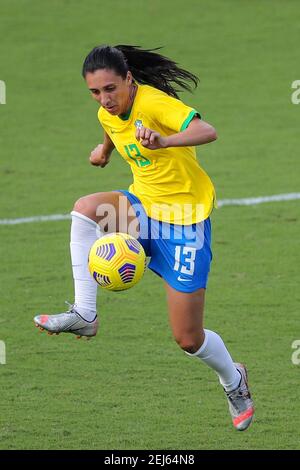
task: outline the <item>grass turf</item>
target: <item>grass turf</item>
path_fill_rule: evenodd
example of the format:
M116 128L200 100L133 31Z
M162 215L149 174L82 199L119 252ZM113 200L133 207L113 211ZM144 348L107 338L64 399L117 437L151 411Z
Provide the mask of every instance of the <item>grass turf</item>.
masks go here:
M298 321L299 203L295 201L248 207L223 207L212 215L214 258L207 296L206 326L220 333L235 359L248 364L257 411L255 421L247 433L238 433L232 428L225 399L213 372L195 360L189 360L173 342L167 320L164 292L160 280L149 271L137 288L120 294L103 293L99 296L102 329L94 341L77 341L71 336L49 337L34 330L32 318L36 311L58 312L73 295L68 247L69 222L52 222L0 227L1 277L0 339L6 342L7 365L0 365L1 390L0 449L298 449L299 415L297 411L298 368L291 363L292 341L299 338ZM2 0L0 22L2 34L0 79L7 83L7 105L0 105L0 130L1 218L68 212L78 197L89 193L127 187L131 179L129 169L116 155L104 170L90 167L87 162L88 153L102 138L96 116L97 106L90 100L80 73L82 60L93 46L100 43L130 43L150 47L165 45L164 52L201 77L201 85L194 95L183 94L183 100L199 109L205 119L216 126L220 137L216 143L197 149L200 162L213 179L220 198L254 196L299 191L298 129L300 120L299 107L291 104L291 82L298 78L297 40L299 36L296 2L266 1L190 1L184 8L181 1L123 2L66 0L43 3L36 0Z

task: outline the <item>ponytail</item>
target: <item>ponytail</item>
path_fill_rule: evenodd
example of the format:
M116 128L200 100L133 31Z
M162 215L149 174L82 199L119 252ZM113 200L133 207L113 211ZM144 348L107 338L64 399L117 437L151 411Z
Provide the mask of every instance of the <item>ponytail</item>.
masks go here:
M84 62L82 72L84 78L88 72L92 73L99 69L113 69L119 75L125 79L128 71L132 73L133 77L138 83L152 86L164 92L173 97L178 98L177 92L183 89L191 92L193 88L197 87L199 80L197 76L181 68L172 60L156 52L159 48L143 50L138 46L122 45L118 45L114 47L108 46L100 46L95 48L89 53ZM177 84L179 89L175 88Z

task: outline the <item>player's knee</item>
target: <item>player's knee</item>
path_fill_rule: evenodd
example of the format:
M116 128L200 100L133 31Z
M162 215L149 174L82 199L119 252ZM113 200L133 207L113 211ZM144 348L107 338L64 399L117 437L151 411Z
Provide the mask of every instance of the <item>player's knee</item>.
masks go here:
M75 203L73 209L75 211L85 215L89 212L89 206L90 206L89 202L89 198L86 196L79 198Z
M175 335L175 340L181 349L192 354L198 351L201 346L203 342L202 337L200 336L195 337L186 335L177 335L176 337Z

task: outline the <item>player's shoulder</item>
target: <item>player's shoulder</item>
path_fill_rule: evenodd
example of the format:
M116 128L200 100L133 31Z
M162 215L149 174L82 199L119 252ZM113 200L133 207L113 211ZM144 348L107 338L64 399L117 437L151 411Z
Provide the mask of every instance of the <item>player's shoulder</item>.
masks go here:
M139 85L139 104L144 107L151 107L157 104L162 104L163 102L177 100L166 93L152 86L148 85Z
M170 110L180 110L187 107L191 108L179 99L169 95L167 93L160 90L154 87L147 85L139 85L139 108L141 108L145 111L150 112L160 113L167 109Z

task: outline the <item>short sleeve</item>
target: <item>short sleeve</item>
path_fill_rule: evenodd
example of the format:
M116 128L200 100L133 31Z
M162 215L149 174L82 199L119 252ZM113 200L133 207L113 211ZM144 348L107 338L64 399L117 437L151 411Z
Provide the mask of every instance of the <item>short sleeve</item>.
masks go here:
M191 121L195 116L199 117L201 120L201 116L199 112L193 109L189 112L189 113L187 117L182 124L180 131L182 131L186 129Z

